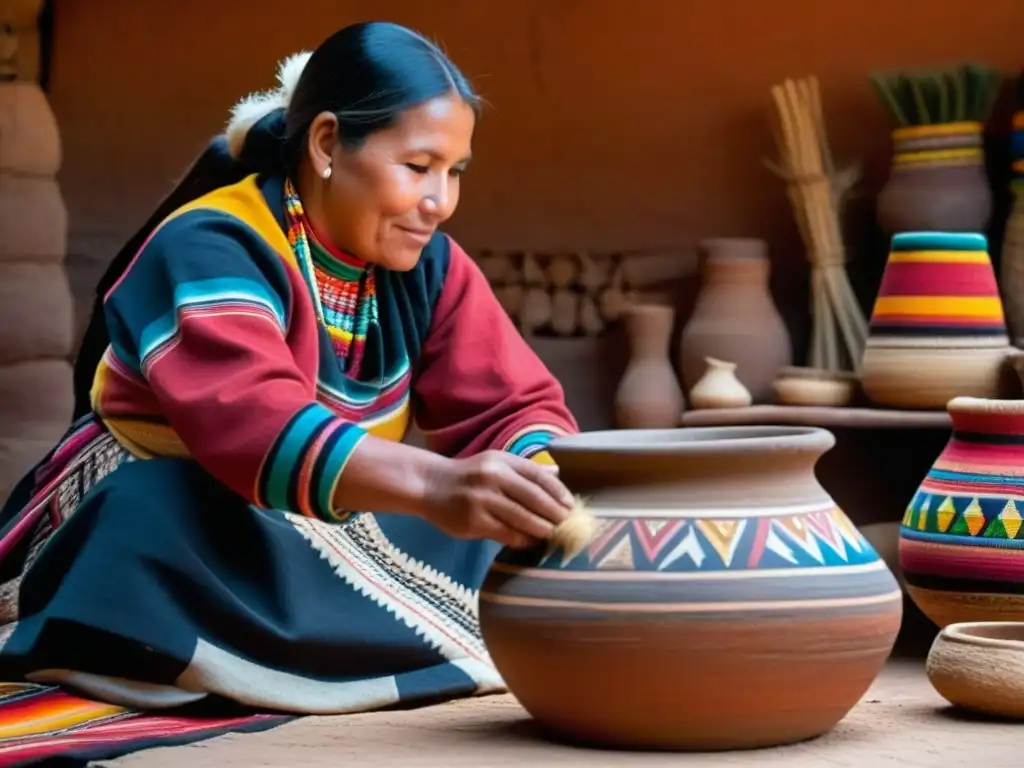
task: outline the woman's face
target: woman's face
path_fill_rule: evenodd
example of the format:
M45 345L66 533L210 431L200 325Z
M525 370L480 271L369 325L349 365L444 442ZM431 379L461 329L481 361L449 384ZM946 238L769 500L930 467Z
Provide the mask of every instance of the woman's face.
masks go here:
M403 112L393 126L370 135L358 149L345 149L337 139L337 120L327 112L316 119L310 129L308 164L312 166L306 182L316 188L308 203L303 189L304 204L315 228L331 239L333 246L364 260L399 272L411 269L418 263L422 249L439 226L453 214L459 201L460 176L469 162L475 119L474 110L455 94L436 98ZM330 174L325 180L324 171L329 164Z

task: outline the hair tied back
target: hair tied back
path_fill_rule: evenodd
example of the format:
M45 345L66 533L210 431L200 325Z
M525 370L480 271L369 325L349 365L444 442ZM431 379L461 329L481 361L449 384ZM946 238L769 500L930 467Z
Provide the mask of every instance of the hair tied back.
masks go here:
M313 53L304 51L289 56L278 64L277 75L278 87L271 90L250 94L235 104L225 130L229 154L237 160L242 157L249 132L255 125L278 110L287 110L302 73Z

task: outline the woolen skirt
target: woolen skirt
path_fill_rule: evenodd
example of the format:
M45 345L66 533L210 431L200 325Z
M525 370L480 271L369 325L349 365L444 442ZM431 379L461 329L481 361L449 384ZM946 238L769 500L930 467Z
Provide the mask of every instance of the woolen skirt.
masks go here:
M476 608L477 591L499 546L490 541L456 541L421 519L396 514L361 513L338 525L277 511L255 508L189 460L163 459L136 460L91 416L76 423L60 445L18 486L0 515L0 680L63 684L88 696L131 707L161 708L220 698L260 709L327 714L365 711L396 704L431 702L504 690L480 637Z

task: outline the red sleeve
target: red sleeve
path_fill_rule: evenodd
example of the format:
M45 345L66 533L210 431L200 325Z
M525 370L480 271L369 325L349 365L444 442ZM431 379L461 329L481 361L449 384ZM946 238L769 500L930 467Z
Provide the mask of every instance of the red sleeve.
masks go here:
M104 301L111 342L94 394L94 408L109 426L148 430L146 414L131 414L131 401L119 403L118 389L132 382L144 382L177 438L209 473L254 504L334 521L343 518L332 509L334 488L352 451L366 433L357 425L339 418L316 400L315 380L300 369L286 335L305 340L315 350L315 321L311 310L297 311L286 271L272 250L241 222L216 211L197 210L175 218L160 229Z
M416 400L416 420L432 450L452 457L470 455L490 449L504 450L541 461L547 460L546 446L556 435L576 433L579 428L565 403L563 389L520 334L498 302L478 266L459 245L450 240L450 258L446 277L434 310L429 335L424 345L413 390Z

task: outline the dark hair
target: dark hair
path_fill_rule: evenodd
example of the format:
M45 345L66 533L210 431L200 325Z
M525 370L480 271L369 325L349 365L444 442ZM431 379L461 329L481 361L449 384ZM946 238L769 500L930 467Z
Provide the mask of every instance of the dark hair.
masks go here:
M291 172L295 170L303 153L309 126L319 113L332 112L338 118L340 139L348 148L358 148L369 135L392 126L403 110L437 97L453 92L477 111L482 101L463 74L436 44L407 28L388 22L370 22L347 27L326 40L311 56L297 83L286 113L284 143L285 162Z
M242 145L233 151L225 134L215 138L189 168L183 178L117 254L97 285L92 315L78 352L75 368L75 419L91 410L90 391L96 368L110 340L103 312L103 297L121 276L145 241L166 217L185 204L217 188L238 182L250 174L295 173L303 156L310 125L319 114L330 111L337 117L341 143L350 148L357 148L372 134L395 124L402 112L439 96L454 93L478 112L482 102L465 76L435 43L407 28L391 22L364 22L345 27L324 41L307 60L285 106L278 105L263 114L245 131Z

